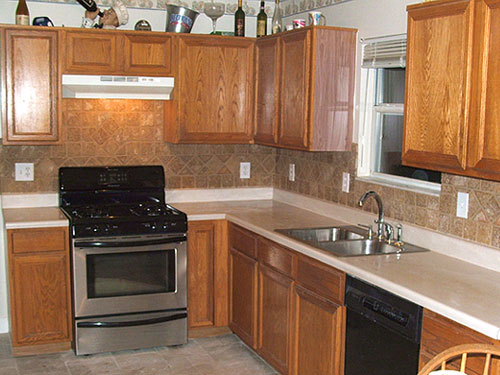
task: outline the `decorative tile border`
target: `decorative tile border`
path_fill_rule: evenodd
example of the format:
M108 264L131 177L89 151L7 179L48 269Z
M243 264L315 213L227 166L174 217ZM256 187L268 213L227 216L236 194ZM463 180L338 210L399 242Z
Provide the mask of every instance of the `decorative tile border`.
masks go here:
M202 13L205 1L191 0L123 0L127 7L156 10L164 10L167 4L174 4L193 9ZM284 16L288 16L314 9L334 5L353 0L282 0L281 5ZM260 0L243 0L243 8L247 16L254 16L259 12ZM215 0L226 4L226 10L225 14L234 14L237 8L237 1ZM265 11L268 17L272 17L275 5L273 1L266 1ZM33 0L31 1L57 3L67 3L76 4L75 0ZM97 0L98 4L106 7L111 6L113 0Z

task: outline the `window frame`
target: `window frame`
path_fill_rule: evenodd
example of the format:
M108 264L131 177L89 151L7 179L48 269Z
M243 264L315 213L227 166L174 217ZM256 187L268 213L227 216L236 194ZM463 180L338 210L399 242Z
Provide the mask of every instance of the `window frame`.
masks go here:
M357 180L378 184L431 195L439 195L441 190L441 184L378 172L375 171L376 151L376 143L378 142L376 133L377 127L377 117L386 113L396 113L404 115L404 103L393 104L385 103L377 104L377 70L383 67L369 68L362 67L360 81L360 109L358 139L358 153Z

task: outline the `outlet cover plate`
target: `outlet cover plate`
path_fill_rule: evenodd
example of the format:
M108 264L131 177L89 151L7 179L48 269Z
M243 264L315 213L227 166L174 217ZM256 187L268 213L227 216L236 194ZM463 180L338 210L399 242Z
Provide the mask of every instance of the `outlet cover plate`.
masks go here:
M34 164L32 163L15 163L15 180L18 181L34 181Z
M342 191L346 193L349 193L350 183L350 174L346 172L343 172L342 181Z
M289 164L289 181L295 181L295 164Z
M240 165L240 179L249 179L250 177L251 163L249 162L241 162Z
M457 209L456 216L458 217L467 219L468 215L469 198L469 194L464 192L458 192L457 197Z

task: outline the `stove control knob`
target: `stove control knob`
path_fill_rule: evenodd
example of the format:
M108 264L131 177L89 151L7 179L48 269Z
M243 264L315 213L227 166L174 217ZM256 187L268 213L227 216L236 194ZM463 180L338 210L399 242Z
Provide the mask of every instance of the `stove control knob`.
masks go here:
M151 230L154 231L157 229L156 223L152 223L151 226Z
M93 226L92 228L92 232L97 233L98 233L100 228L98 227L100 226L95 225L97 226Z

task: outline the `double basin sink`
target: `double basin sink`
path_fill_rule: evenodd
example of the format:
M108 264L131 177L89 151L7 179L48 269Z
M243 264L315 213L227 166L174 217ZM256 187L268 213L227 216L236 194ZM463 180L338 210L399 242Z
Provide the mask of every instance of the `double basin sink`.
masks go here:
M325 251L330 252L339 257L365 256L370 255L397 254L419 252L429 251L430 250L406 243L401 243L389 242L383 239L374 238L370 238L367 230L356 226L336 226L338 227L314 228L286 229L277 229L276 232Z

